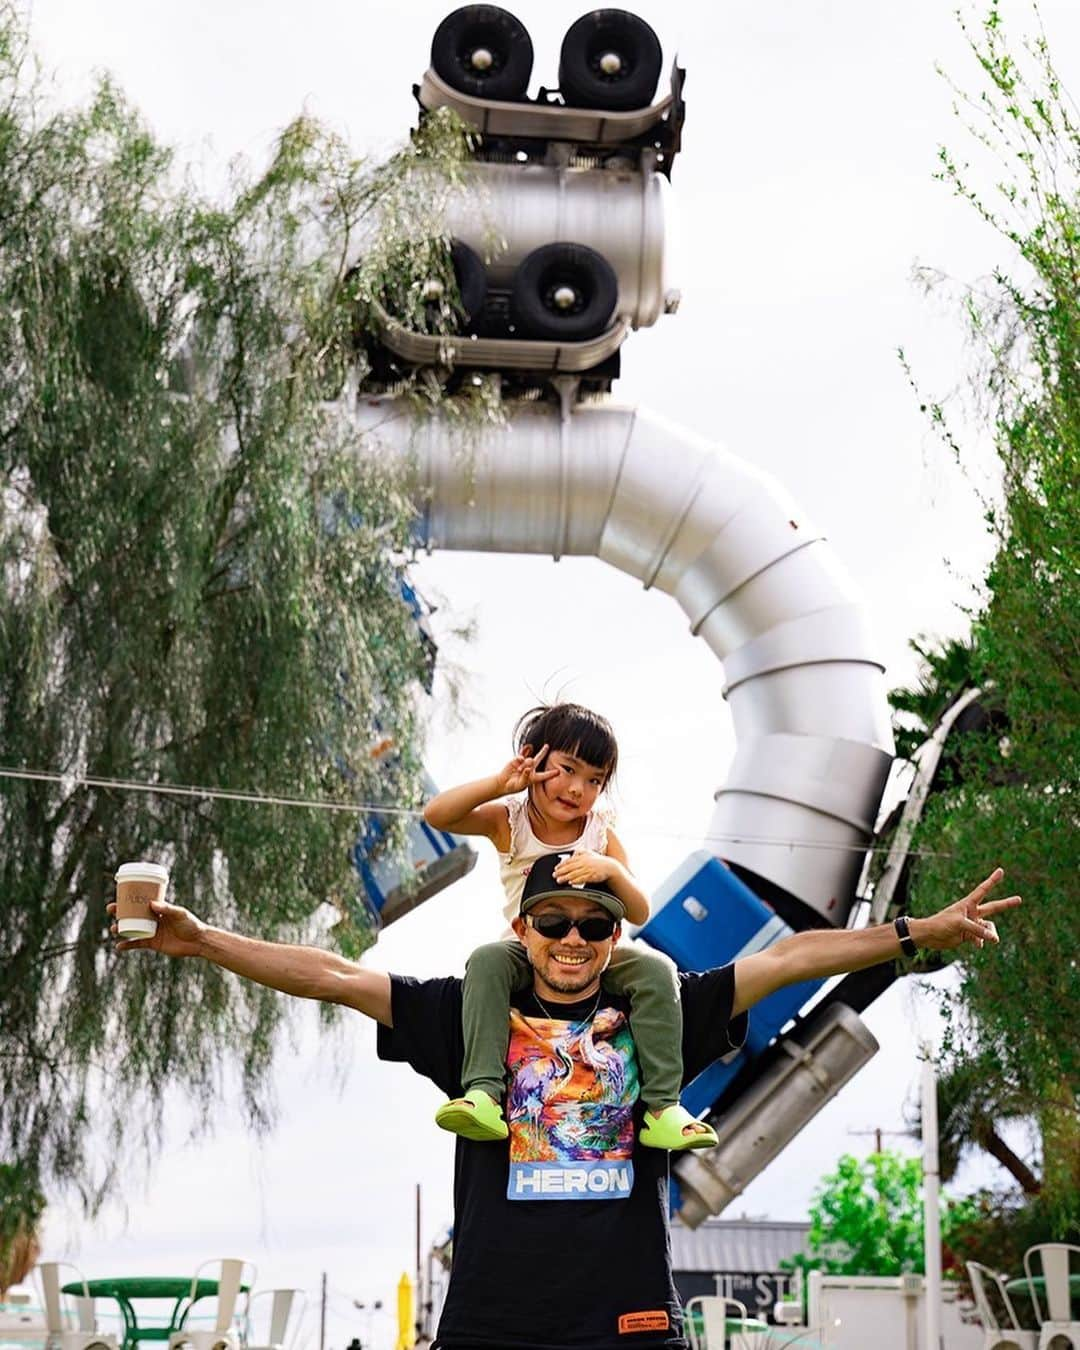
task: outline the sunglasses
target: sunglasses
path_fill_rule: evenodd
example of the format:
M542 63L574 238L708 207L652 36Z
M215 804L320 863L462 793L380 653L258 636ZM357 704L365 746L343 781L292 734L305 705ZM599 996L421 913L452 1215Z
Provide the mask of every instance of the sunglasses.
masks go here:
M565 938L574 928L585 942L600 942L612 938L617 922L612 916L592 916L574 920L564 915L552 912L538 915L526 915L528 922L544 939L559 940Z

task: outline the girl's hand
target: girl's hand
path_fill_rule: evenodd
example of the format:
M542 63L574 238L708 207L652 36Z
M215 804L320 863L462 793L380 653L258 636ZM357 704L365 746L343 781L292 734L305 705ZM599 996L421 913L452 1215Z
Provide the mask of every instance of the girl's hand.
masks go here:
M562 884L579 886L594 882L609 882L623 870L621 865L615 858L586 850L572 854L557 864L552 873L555 880Z
M497 776L500 794L513 794L523 791L533 783L543 782L558 775L558 769L540 770L538 767L547 754L549 747L545 744L536 755L521 754L515 757L503 768Z

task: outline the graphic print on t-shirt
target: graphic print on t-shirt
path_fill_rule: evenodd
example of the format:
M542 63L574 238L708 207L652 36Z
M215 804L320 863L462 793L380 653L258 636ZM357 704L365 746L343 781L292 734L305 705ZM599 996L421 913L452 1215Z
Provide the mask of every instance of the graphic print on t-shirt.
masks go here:
M627 1199L633 1186L634 1108L640 1088L636 1053L626 1014L616 1008L601 1008L589 1021L529 1018L511 1008L508 1068L507 1118L510 1132L510 1165L507 1197L512 1200Z

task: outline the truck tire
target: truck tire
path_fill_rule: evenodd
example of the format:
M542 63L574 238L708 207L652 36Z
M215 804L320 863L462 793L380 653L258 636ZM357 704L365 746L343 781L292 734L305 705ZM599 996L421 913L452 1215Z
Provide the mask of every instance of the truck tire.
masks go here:
M662 56L660 44L652 28L636 15L619 9L599 9L583 16L573 24L564 37L560 55L559 76L560 91L568 106L624 111L640 109L651 104L661 70Z
M519 266L513 278L511 305L518 336L549 340L580 341L599 336L610 324L618 298L618 283L614 270L600 254L584 245L562 242L542 246L528 255Z
M451 245L451 256L466 327L477 319L485 303L487 291L487 275L484 263L474 250L456 238Z
M533 50L530 37L523 24L512 13L493 5L468 5L453 12L440 23L432 39L431 64L437 75L455 90L478 98L503 101L520 101L527 89L533 64Z

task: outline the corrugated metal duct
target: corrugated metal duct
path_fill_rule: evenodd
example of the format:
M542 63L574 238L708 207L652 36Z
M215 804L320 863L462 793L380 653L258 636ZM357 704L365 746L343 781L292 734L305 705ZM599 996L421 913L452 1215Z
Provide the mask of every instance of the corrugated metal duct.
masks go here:
M368 447L399 458L413 473L421 542L427 547L486 552L594 556L674 596L699 634L723 662L738 749L726 781L718 790L709 834L724 837L712 850L800 900L828 922L840 926L846 919L892 757L892 741L881 662L875 653L861 603L826 541L778 482L716 446L643 410L598 401L562 414L548 403L512 405L505 426L483 429L473 446L439 416L414 421L405 403L386 398L360 401L355 419ZM794 850L775 846L786 839L809 845Z

